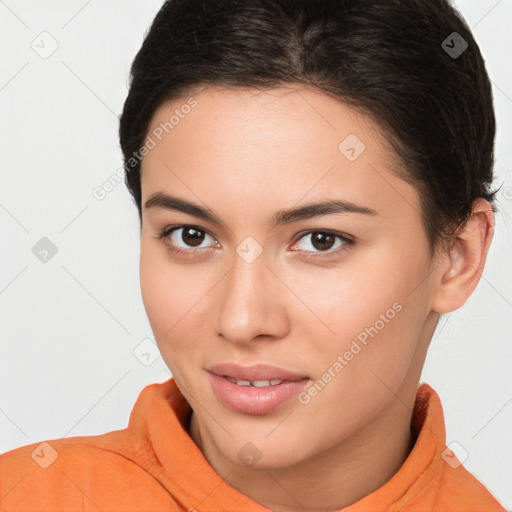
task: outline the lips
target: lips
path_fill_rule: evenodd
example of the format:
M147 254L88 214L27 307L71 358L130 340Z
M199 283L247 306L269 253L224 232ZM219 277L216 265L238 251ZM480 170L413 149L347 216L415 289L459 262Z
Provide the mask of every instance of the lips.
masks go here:
M271 413L288 402L302 391L310 379L304 374L283 369L276 366L264 364L257 364L249 366L243 366L232 363L225 363L212 366L208 371L210 384L215 397L227 408L238 413L248 415L263 415Z
M309 378L307 375L286 370L273 365L261 364L257 364L249 366L242 366L232 363L223 363L212 366L208 371L220 377L235 379L239 381L249 381L253 383L260 381L296 381Z

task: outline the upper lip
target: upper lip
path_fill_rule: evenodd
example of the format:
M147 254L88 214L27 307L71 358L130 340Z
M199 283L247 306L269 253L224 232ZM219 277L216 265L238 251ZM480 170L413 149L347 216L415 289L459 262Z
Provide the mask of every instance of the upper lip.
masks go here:
M239 380L247 380L251 381L262 380L284 380L293 381L308 378L306 375L301 374L282 369L276 366L264 364L256 364L249 366L243 366L233 363L221 363L210 367L208 371L219 376L227 376L235 378Z

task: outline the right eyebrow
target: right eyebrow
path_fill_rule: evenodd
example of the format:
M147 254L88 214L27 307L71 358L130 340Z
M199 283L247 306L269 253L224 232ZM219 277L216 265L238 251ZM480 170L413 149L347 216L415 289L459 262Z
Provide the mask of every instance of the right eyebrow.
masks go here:
M143 206L147 209L152 208L161 208L174 211L179 211L219 225L226 225L210 210L202 207L189 201L165 194L161 192L157 192L149 197Z

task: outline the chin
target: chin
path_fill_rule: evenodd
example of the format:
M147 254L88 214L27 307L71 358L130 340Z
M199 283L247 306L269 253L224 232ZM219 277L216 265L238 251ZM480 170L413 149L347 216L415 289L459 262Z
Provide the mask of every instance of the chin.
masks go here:
M225 444L219 444L215 443L222 452L223 456L230 461L230 463L239 468L269 470L274 470L286 468L294 465L303 461L306 456L302 451L297 449L297 444L291 441L284 431L280 435L273 438L268 436L269 429L265 429L265 431L259 435L238 435L233 431L234 438L224 439Z

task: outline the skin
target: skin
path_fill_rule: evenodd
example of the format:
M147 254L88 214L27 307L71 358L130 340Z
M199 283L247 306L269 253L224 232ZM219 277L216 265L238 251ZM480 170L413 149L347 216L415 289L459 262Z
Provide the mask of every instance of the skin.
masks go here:
M141 240L140 276L143 301L161 354L193 410L189 427L190 435L215 470L233 487L257 502L275 510L334 510L350 505L382 486L402 466L414 442L409 428L417 387L428 347L439 315L455 310L467 300L479 281L493 232L493 214L490 204L481 198L474 202L474 213L449 248L432 255L423 226L417 188L396 176L397 158L381 136L378 126L368 117L314 89L296 86L257 91L204 86L193 94L198 103L145 157L142 166L142 205L157 191L173 195L210 209L222 221L221 225L189 214L157 207L143 208ZM255 416L232 412L214 397L206 369L220 361L247 365L262 362L303 374L317 382L359 335L397 303L402 308L307 405L293 398L270 414ZM347 212L320 216L273 227L270 222L275 212L323 200L341 199L375 210L375 215ZM348 235L356 242L350 247L337 238L324 251L305 231L333 231ZM357 159L350 162L337 147L350 134L354 134L367 146ZM164 103L155 114L148 134L186 103L188 97ZM264 250L254 262L248 264L235 250L250 235ZM191 225L204 230L199 249L179 229L165 238L157 238L167 227ZM245 463L236 454L248 441L257 447L261 457L254 466ZM189 257L173 254L164 242L190 251Z

